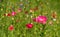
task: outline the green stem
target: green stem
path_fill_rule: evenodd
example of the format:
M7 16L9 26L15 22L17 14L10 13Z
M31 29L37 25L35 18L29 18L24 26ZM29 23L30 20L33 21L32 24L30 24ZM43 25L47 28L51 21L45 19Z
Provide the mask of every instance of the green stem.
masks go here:
M42 37L44 37L45 25L41 25L44 27L42 27L42 31L40 35Z
M11 31L8 37L14 37L13 32L14 31Z

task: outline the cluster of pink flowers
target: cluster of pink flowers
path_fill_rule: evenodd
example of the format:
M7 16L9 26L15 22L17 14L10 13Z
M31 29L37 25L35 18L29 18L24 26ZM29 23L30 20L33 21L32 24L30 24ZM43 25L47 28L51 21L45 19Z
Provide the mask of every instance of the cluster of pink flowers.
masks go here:
M35 18L33 18L33 21L38 23L45 24L46 24L47 20L47 17L45 16L38 16ZM14 12L8 13L7 15L3 14L6 16L15 16L17 13L13 11ZM27 22L26 27L29 29L33 27L33 24L29 23L28 24ZM13 25L9 26L8 30L9 29L11 32L14 28L14 27Z
M47 20L47 17L45 16L38 16L37 18L33 18L33 21L38 23L45 24L46 24ZM33 26L33 24L29 23L27 24L26 25L27 28L32 28Z
M9 16L7 17L11 16L15 16L16 14L17 13L13 11L13 12L5 14L3 15L5 16Z
M39 16L35 18L33 18L33 21L38 23L45 24L46 24L47 20L47 17L45 16ZM31 23L27 23L26 26L28 29L32 28L33 26L33 24ZM13 25L9 26L8 30L9 29L11 32L14 28L14 27ZM12 12L13 17L15 14L15 12Z

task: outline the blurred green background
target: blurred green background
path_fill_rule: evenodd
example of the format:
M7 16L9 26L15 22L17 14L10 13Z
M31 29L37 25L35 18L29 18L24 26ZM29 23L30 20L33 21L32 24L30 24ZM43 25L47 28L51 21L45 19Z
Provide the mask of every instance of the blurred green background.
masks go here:
M47 24L46 25L46 30L45 28L44 32L45 30L44 35L45 33L44 37L60 37L60 0L0 0L0 37L42 37L40 36L41 32L41 26L42 28L41 24L39 24L35 22L31 19L31 17L35 17L39 15L43 15L47 16L48 20ZM13 16L9 17L3 15L6 13L11 13L13 11L17 12L17 15L15 16ZM52 12L56 12L57 14L57 16L56 21L53 21L51 18L53 18L51 16ZM33 28L29 29L27 29L25 25L28 23L33 23L34 24ZM12 25L14 26L14 30L13 31L9 31L8 28L11 24ZM32 9L36 7L37 5L38 9L38 10L31 12L30 13L30 9ZM22 10L22 12L18 13L18 9L21 8ZM50 26L49 21L51 21L52 20L53 22L52 26L51 24ZM25 11L28 11L28 14L25 14ZM21 20L18 22L16 22L16 20ZM22 3L22 7L21 5ZM46 13L46 14L45 15L45 13ZM12 19L13 19L13 20L12 21Z

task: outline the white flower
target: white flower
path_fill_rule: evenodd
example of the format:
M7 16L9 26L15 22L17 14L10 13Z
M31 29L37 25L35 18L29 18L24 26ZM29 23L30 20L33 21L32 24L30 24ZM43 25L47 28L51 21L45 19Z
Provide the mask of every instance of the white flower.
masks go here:
M55 17L53 20L54 21L56 21Z

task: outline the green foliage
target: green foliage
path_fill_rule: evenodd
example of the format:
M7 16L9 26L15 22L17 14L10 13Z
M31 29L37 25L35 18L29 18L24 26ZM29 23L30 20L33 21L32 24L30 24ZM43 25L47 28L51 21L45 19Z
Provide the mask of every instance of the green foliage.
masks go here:
M46 24L46 26L44 30L44 37L60 37L60 0L26 0L28 1L24 0L20 1L21 0L4 0L2 1L0 0L0 37L41 37L41 35L40 35L42 31L43 30L41 30L43 26L42 25L42 24L37 23L32 20L31 18L32 17L30 16L35 17L39 15L42 15L47 16L48 20ZM50 22L52 17L51 16L52 12L56 12L57 14L57 16L56 21L51 20L53 21L53 24L51 25L49 24L49 20ZM11 17L4 16L4 14L9 13L11 13L13 11L17 12L16 16L9 16ZM33 28L29 29L26 28L26 24L29 23L33 23L34 24ZM13 31L9 31L8 28L11 24L12 25L14 26L14 30ZM30 9L32 9L36 7L37 5L38 9L38 10L31 12L30 13ZM18 9L21 8L22 8L22 12L19 12L18 14ZM28 11L28 14L25 14L25 11ZM20 6L21 2L23 5L24 6ZM18 20L18 22L15 21ZM57 22L58 20L58 24ZM48 14L45 14L46 13Z

